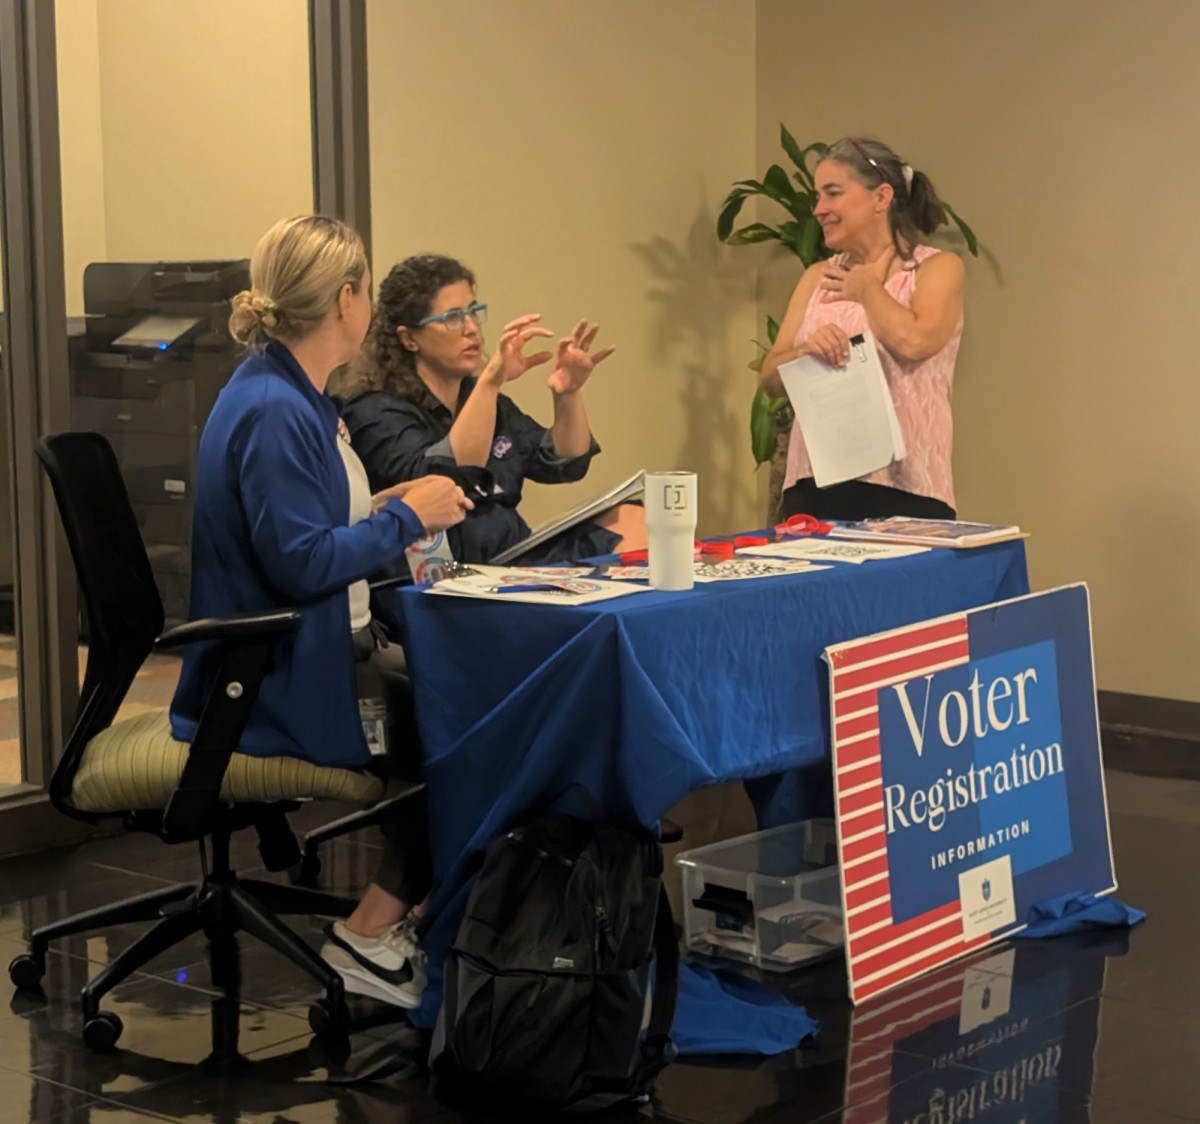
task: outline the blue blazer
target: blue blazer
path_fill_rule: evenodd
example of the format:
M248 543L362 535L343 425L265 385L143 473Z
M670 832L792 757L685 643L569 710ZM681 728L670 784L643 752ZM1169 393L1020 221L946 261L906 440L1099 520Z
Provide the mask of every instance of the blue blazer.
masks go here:
M239 748L241 752L259 756L293 755L326 766L359 767L370 761L358 711L347 591L349 584L390 568L402 558L405 547L425 534L421 522L408 506L393 498L374 516L349 527L349 485L337 443L338 414L333 402L318 392L287 348L276 342L242 362L218 397L199 443L194 514L190 613L193 619L246 611L296 607L304 611L298 632L281 640ZM218 668L217 644L189 645L170 713L175 738L190 742Z

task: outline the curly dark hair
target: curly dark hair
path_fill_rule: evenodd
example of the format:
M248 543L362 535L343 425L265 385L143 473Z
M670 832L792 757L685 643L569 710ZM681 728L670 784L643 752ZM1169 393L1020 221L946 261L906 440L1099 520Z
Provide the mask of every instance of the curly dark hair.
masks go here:
M879 141L861 137L844 137L834 143L821 158L845 165L862 185L872 190L886 182L893 188L893 195L888 214L889 227L896 251L903 260L911 260L922 235L932 234L945 220L942 206L932 183L924 173L911 169L891 148Z
M474 289L476 282L473 272L455 259L435 254L421 254L409 257L393 267L380 285L371 324L360 356L351 367L345 386L345 393L353 395L376 390L385 390L421 405L432 405L436 401L417 373L415 354L404 347L398 335L400 326L414 328L429 314L438 292L448 285L465 280Z

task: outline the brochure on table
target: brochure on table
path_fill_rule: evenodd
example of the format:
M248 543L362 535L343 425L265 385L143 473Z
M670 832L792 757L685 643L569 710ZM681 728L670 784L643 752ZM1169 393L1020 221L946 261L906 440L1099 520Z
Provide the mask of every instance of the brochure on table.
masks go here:
M789 559L826 561L859 564L869 561L899 558L927 552L929 548L922 546L901 545L887 542L832 541L828 539L804 537L761 546L739 548L737 555L756 556Z
M832 537L860 541L882 542L935 547L966 549L1026 537L1016 525L996 525L959 521L896 517L835 525L829 533Z
M736 580L748 580L821 571L830 567L815 565L807 560L763 558L759 559L737 559L711 563L694 562L694 580L698 583L705 583ZM604 571L604 577L618 581L649 581L649 567L645 565L625 566L609 566Z
M644 591L644 587L627 583L598 580L591 576L595 567L536 567L518 568L487 565L475 565L461 568L456 575L442 580L425 590L427 594L473 598L502 602L577 606L589 604Z
M851 999L856 1003L1022 929L1031 905L1071 892L1109 893L1116 889L1102 770L1087 587L1076 585L985 607L828 648L835 794Z

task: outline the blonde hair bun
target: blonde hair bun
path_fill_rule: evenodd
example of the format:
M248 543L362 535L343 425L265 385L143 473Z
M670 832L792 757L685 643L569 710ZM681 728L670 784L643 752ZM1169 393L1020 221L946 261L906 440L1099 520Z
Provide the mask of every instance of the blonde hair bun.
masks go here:
M315 330L334 305L346 283L357 293L367 269L365 250L359 234L341 221L324 216L303 215L278 221L259 241L250 262L251 288L234 296L228 330L236 341L251 349L263 348L272 338L285 342L302 339Z

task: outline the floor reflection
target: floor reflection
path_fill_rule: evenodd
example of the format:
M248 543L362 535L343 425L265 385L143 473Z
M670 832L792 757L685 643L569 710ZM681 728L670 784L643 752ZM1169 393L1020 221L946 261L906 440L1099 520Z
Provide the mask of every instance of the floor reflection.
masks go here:
M1194 1014L1197 987L1192 936L1200 895L1200 866L1185 859L1200 852L1200 784L1109 775L1115 846L1124 897L1149 911L1150 920L1136 931L1013 943L983 952L852 1009L840 960L765 979L822 1022L817 1041L773 1057L709 1057L682 1059L661 1076L653 1102L631 1117L694 1124L1041 1124L1153 1124L1200 1118L1200 1018ZM309 1033L306 1008L316 992L310 979L248 937L242 938L241 1064L221 1070L208 1064L213 1019L233 1017L209 983L202 938L174 949L117 988L103 1003L126 1023L118 1053L99 1057L81 1045L77 995L85 980L141 930L132 927L60 942L52 952L42 994L17 994L0 1003L0 1119L7 1124L144 1124L151 1120L253 1124L445 1124L466 1119L432 1094L424 1070L425 1040L394 1021L361 1027L350 1060L327 1056ZM167 847L151 837L124 836L61 852L0 862L0 963L24 950L27 932L35 924L196 874L191 847ZM354 895L369 881L380 852L376 835L337 842L326 857L325 876L336 891ZM252 837L238 841L234 863L247 874L259 864ZM315 945L321 940L318 920L297 919L296 930ZM315 806L302 812L302 829L341 811ZM347 1074L370 1071L377 1077L371 1084L346 1085ZM378 1010L365 1001L354 1008L360 1020Z
M993 1124L1080 1119L1091 1089L1107 960L1128 951L1129 933L1074 936L1037 944L1021 942L982 952L851 1010L846 1000L840 1030L829 1019L840 1010L830 993L838 985L828 972L823 982L802 972L785 984L790 998L824 1017L820 1046L769 1059L688 1061L665 1074L660 1101L661 1114L670 1119L706 1124L739 1124L743 1122L843 1120L848 1124L944 1124L978 1120Z

